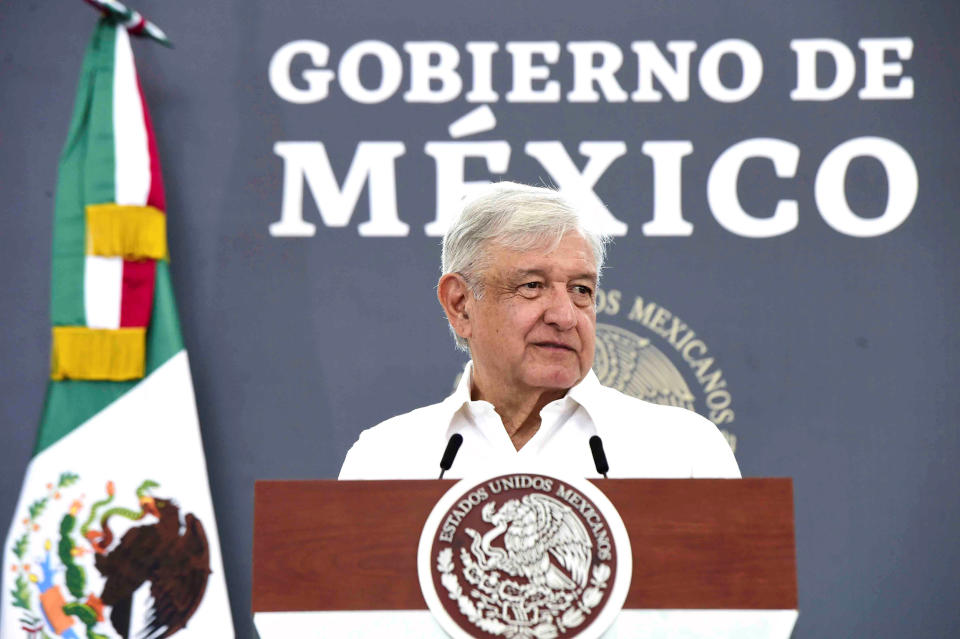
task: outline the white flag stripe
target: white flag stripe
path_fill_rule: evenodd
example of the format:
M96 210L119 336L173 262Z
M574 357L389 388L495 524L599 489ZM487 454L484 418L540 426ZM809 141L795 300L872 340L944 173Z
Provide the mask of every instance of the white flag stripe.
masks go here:
M151 181L148 139L132 52L126 29L116 29L114 82L113 87L113 111L115 162L115 200L117 204L143 205L147 203Z
M151 178L148 139L132 52L127 31L117 28L114 57L113 110L115 172L115 202L119 204L144 205L148 199ZM92 328L116 329L120 328L123 266L122 258L87 256L84 283L84 297L87 325Z
M13 545L25 531L22 521L31 503L49 492L47 482L56 482L61 473L71 472L79 475L77 483L49 502L37 519L38 529L26 529L29 543L23 559L31 564L30 572L40 575L45 541L50 540L56 585L66 594L63 571L57 556L60 521L76 498L82 502L73 536L78 548L87 551L76 559L85 568L85 593L101 595L105 581L95 566L89 544L78 528L89 516L93 503L106 495L106 482L113 481L117 490L114 505L138 509L135 489L146 479L159 484L151 491L157 497L170 499L179 507L181 522L190 512L202 523L209 548L210 573L202 601L185 628L173 635L177 639L227 639L234 636L219 541L219 535L210 494L187 355L184 349L99 413L35 457L29 465L4 552L5 563L13 557ZM25 611L14 607L11 589L6 582L0 597L3 612L0 639L24 639L18 618ZM109 520L117 544L129 527L153 525L157 519L151 514L136 522L117 515ZM106 619L96 625L96 632L117 639L106 608ZM31 608L36 615L40 609L38 584L29 582ZM134 606L138 618L131 618L131 628L144 627L141 605ZM74 623L78 638L85 636L82 624ZM90 526L100 528L98 519Z
M88 256L85 260L84 283L84 301L87 326L91 328L116 329L120 327L121 311L121 299L123 268L123 259L118 257Z

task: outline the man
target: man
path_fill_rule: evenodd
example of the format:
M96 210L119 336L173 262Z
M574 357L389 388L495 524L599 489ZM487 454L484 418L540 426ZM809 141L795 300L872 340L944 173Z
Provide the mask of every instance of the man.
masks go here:
M395 479L436 478L447 441L456 432L464 441L447 476L457 477L500 469L549 469L584 476L598 476L587 440L598 434L604 443L612 477L740 477L738 466L725 439L711 422L690 411L647 403L601 385L591 369L594 357L596 316L595 295L604 258L606 238L592 230L567 201L553 190L505 182L491 185L467 203L444 237L438 295L458 346L472 355L455 392L443 402L400 415L363 432L346 456L339 479Z

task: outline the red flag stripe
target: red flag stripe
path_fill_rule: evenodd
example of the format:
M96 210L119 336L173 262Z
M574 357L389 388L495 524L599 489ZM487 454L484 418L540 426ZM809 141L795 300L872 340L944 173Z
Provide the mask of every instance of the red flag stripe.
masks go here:
M152 310L155 285L156 263L152 260L137 261L125 260L123 266L120 327L144 327L149 325ZM165 194L155 137L149 112L138 76L136 80L146 133L149 156L150 176L150 186L146 204L165 213Z
M148 326L152 311L155 284L156 264L155 260L144 260L138 261L124 260L123 271L120 323L120 328L144 327Z
M140 100L143 110L143 118L147 132L148 148L150 160L151 181L147 204L165 213L165 192L152 122L138 77L137 78L137 88L140 95Z

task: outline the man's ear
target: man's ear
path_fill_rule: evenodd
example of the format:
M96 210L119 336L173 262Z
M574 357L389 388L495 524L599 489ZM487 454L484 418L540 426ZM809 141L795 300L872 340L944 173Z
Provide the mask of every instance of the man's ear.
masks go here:
M468 340L472 334L468 309L468 301L472 298L472 294L464 278L458 273L448 273L440 278L437 288L438 299L443 308L450 323L457 335Z

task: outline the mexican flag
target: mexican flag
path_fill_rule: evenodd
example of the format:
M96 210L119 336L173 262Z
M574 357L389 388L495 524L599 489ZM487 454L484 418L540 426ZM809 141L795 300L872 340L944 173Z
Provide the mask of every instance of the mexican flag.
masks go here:
M52 324L51 377L35 449L3 552L4 567L0 617L0 638L72 639L189 637L218 638L234 636L187 355L182 340L169 273L164 192L151 122L141 93L127 31L114 17L102 19L86 52L71 125L60 161L54 223L51 314Z

